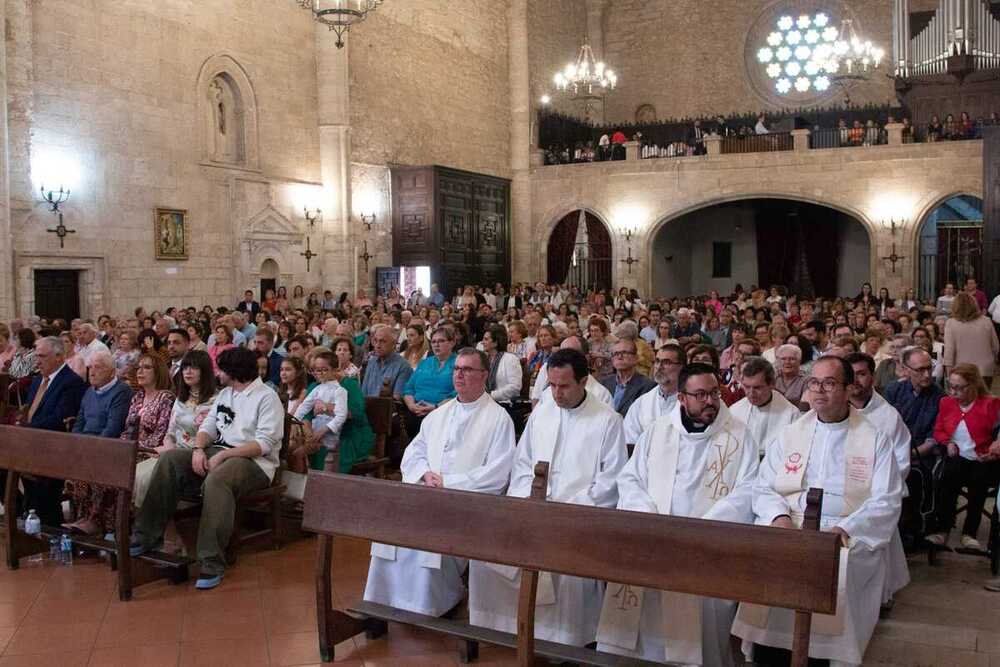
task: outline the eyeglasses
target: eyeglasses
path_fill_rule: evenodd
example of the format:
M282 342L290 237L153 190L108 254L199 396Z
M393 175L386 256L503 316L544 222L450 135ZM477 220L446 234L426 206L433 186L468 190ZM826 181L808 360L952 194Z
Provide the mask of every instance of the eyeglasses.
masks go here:
M837 387L846 386L844 382L840 382L832 378L826 378L822 380L815 378L810 378L806 383L807 390L815 392L821 391L824 393L833 392Z
M906 365L904 365L907 369L913 372L921 375L924 374L931 374L933 370L933 366L926 366L917 368Z
M629 351L615 351L612 353L612 357L617 358L628 356L633 356L637 353Z
M464 366L455 366L453 370L455 375L464 375L472 373L485 372L487 369L476 368Z
M968 384L950 384L948 389L950 393L959 393L963 392L971 386Z
M708 401L709 399L714 400L719 400L721 396L720 390L717 389L709 391L687 392L680 392L691 397L697 401L703 403Z
M332 369L328 367L313 367L312 370L313 375L324 375L328 373L332 372Z

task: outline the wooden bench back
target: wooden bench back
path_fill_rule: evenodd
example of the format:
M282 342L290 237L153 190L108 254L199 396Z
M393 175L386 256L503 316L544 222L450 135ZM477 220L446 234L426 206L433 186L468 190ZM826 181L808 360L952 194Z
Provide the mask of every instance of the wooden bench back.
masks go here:
M136 442L95 436L10 426L0 426L0 469L12 470L20 473L60 479L76 480L131 491L134 483L137 452Z
M385 457L386 441L391 432L393 408L393 398L389 397L365 397L367 419L375 436L373 455L377 458Z
M348 536L478 560L640 586L826 614L835 613L839 558L838 537L832 534L707 521L441 489L313 471L306 488L303 528L317 533Z

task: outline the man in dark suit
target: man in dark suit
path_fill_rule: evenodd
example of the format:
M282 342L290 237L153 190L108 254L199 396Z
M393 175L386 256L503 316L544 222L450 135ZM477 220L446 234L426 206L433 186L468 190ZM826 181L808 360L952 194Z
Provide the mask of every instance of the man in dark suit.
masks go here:
M281 364L284 357L273 350L274 340L274 332L268 327L263 325L255 332L254 343L255 349L266 356L268 360L268 380L276 387L280 386L281 382L280 375Z
M244 294L244 300L237 305L236 310L250 315L250 321L253 321L261 309L260 304L253 299L253 290L246 290Z
M614 374L601 380L601 384L611 393L615 410L624 417L635 400L657 386L654 381L636 371L637 357L637 349L635 341L623 338L614 345L612 352L612 363L615 370Z
M21 425L30 428L57 431L66 431L66 418L77 417L87 385L84 380L65 364L65 350L63 340L54 336L40 339L34 344L39 375L34 379L27 395L28 413ZM43 524L49 526L59 526L63 521L61 503L64 481L39 477L32 479L22 478L25 490L24 497L25 510L35 509Z

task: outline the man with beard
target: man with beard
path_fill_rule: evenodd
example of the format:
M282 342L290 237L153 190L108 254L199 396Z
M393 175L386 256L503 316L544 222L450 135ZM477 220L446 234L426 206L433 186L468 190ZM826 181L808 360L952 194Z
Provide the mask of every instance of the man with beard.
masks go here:
M677 402L678 379L682 368L686 363L686 355L680 345L668 344L661 347L655 354L653 369L653 380L657 383L657 387L643 394L633 402L625 416L624 426L626 444L635 445L644 431L656 420L670 411Z
M749 523L753 520L751 501L758 468L757 446L741 422L733 418L722 399L714 367L698 363L685 366L679 377L679 398L670 413L656 420L640 438L633 455L618 479L620 509L685 517ZM732 601L608 584L598 635L598 650L649 660L701 665L728 665L732 663L729 635L737 604Z

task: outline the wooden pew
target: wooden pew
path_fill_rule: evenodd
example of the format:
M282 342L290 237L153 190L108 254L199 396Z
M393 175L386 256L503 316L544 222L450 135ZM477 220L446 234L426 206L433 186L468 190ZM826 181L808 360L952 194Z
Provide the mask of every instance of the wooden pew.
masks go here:
M119 597L122 601L131 599L133 587L145 582L166 577L177 583L187 579L189 561L154 551L140 559L147 565L141 572L134 568L135 562L129 555L130 515L137 454L136 442L131 441L11 426L0 426L0 469L8 470L4 500L5 509L7 564L10 569L18 569L20 558L49 551L48 538L68 532L59 526L43 526L42 534L37 538L26 534L17 527L16 497L20 476L26 475L75 480L117 489L115 531L118 544L96 537L72 534L74 543L90 549L108 551L118 572Z
M534 665L535 654L551 659L596 665L643 664L635 660L534 639L534 613L538 571L549 571L617 583L796 609L793 667L806 667L811 613L835 614L839 557L838 536L817 531L822 491L810 489L806 529L801 531L716 522L557 503L544 502L547 463L538 464L531 498L522 499L424 487L379 480L313 472L306 487L304 527L319 534L317 566L317 613L322 660L331 662L335 644L362 632L376 637L388 620L410 624L461 638L517 648L519 665ZM345 613L332 609L332 538L334 534L523 568L515 635L363 602ZM475 658L474 644L463 657Z

